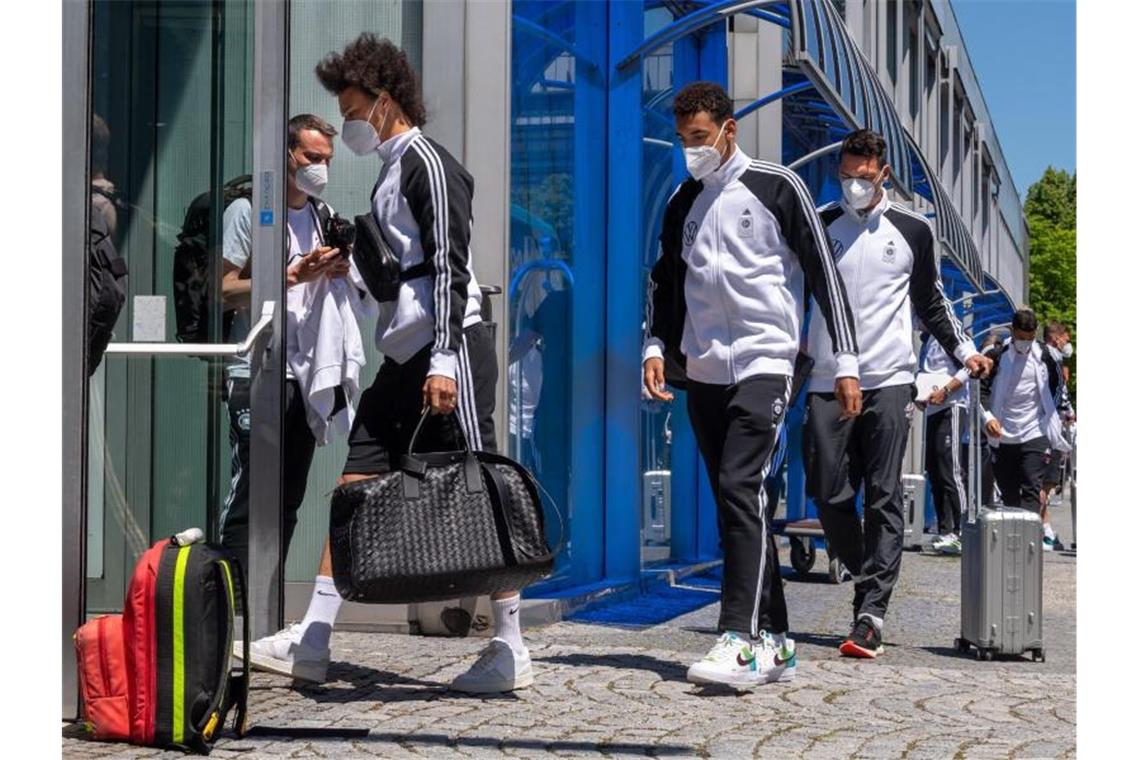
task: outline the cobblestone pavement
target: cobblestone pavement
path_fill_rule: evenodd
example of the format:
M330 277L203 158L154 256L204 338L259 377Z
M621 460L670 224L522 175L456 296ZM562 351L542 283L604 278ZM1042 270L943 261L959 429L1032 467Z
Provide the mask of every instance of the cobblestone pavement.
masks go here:
M526 632L536 672L535 686L506 697L473 698L446 691L447 682L464 668L483 641L353 633L334 634L330 684L295 688L285 678L256 674L251 709L255 726L368 730L364 736L291 738L278 735L220 739L214 757L489 757L590 756L886 758L1067 758L1075 756L1075 702L1076 558L1070 553L1046 554L1044 577L1046 663L1034 663L1027 658L982 663L953 651L958 622L959 559L908 552L887 620L885 654L876 661L841 660L834 649L850 618L851 585L832 586L820 572L806 580L787 579L787 595L800 661L796 680L743 693L698 689L685 682L685 668L711 645L718 611L715 593L704 589L710 603L650 628L565 622ZM71 726L64 728L63 755L69 758L178 756L160 751L87 741ZM1064 539L1072 534L1059 513L1054 519Z

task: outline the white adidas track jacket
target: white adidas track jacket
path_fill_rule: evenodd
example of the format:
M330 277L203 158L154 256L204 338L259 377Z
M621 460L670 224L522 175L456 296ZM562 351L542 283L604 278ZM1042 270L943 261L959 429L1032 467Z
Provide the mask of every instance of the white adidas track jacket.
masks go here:
M826 235L806 186L794 172L776 164L751 159L738 146L727 162L701 182L690 178L678 187L666 208L661 237L661 254L651 273L643 359L665 356L682 367L687 378L703 383L729 385L759 374L792 375L800 340L805 282L819 304L820 324L830 333L831 376L858 377L856 333L851 308L828 247Z
M429 374L457 378L459 352L463 346L463 329L480 321L482 295L473 271L470 249L472 214L473 179L466 169L439 144L423 135L417 127L381 143L376 151L384 165L372 197L373 214L387 242L399 259L403 270L427 262L433 275L401 282L397 301L381 304L375 343L383 355L404 364L428 344L432 345Z
M912 313L916 313L934 338L962 364L978 350L965 334L943 290L931 226L925 217L891 202L885 192L877 205L864 214L850 208L842 201L819 209L835 255L836 265L850 298L854 312L859 350L861 387L865 390L913 383L916 363L912 335ZM813 315L809 330L808 350L816 361L808 386L809 392L832 392L835 365L828 352L823 327Z

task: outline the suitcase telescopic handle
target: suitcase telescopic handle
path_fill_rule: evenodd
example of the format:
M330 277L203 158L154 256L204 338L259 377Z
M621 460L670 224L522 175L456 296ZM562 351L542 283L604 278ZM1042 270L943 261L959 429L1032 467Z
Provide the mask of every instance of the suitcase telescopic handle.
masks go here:
M978 511L982 504L982 446L987 445L982 421L981 384L978 378L971 376L968 380L969 401L968 412L968 432L969 436L968 463L969 482L967 504L967 522L971 524L976 522Z

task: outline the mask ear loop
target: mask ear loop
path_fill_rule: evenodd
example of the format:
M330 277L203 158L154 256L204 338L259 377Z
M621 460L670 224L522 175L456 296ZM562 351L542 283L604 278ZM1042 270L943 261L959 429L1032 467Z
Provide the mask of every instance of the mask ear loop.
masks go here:
M723 124L722 124L717 137L711 147L716 149L716 145L720 142L721 137L723 137L725 129L727 125L727 118ZM721 156L721 160L723 161L725 157ZM720 152L718 149L718 155Z
M384 142L383 131L391 114L391 105L388 108L384 109L382 121L378 127L373 127L376 132L378 140ZM380 95L378 94L368 118L369 123L371 126L371 117L380 101ZM389 97L389 102L392 102L390 95Z

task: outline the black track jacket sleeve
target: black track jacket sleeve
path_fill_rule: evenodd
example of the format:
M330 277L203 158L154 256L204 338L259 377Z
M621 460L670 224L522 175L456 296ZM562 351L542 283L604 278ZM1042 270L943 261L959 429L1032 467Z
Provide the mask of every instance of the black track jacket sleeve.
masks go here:
M430 263L433 274L434 332L432 369L451 367L450 375L454 380L456 359L460 349L470 281L470 243L472 216L473 179L454 158L427 139L417 139L409 147L402 161L401 189L418 224L425 263ZM448 374L445 368L440 374Z
M928 222L910 214L892 209L888 212L890 220L902 233L912 251L914 259L909 288L909 296L913 309L931 334L947 352L961 363L973 353L973 344L965 334L944 292L940 274L933 233ZM964 352L960 349L965 344L969 350Z

